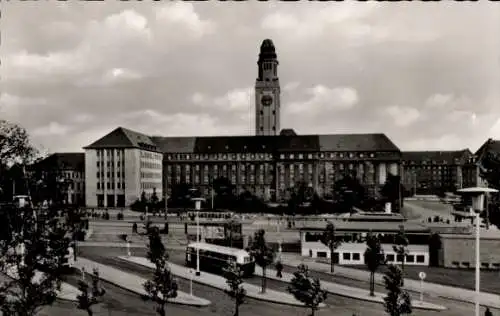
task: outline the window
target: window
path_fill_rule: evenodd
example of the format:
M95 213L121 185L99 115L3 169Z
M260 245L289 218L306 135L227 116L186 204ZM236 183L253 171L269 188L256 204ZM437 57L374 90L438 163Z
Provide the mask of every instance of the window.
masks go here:
M396 261L399 262L403 262L403 255L397 255L396 257Z
M415 256L413 255L407 255L406 258L406 262L410 263L414 263L415 261Z
M351 260L351 253L343 253L343 259L346 260Z
M358 261L360 260L360 253L353 253L353 260Z
M394 262L394 260L395 256L393 254L390 254L386 255L386 258L387 262Z
M489 267L489 263L487 263L483 262L482 264L481 262L481 267L484 269L488 269Z
M326 258L327 256L327 252L319 251L317 253L317 257L320 258Z
M424 263L425 259L425 256L423 255L417 255L416 258L416 262L419 263Z
M462 266L466 268L469 268L470 266L470 262L462 262Z
M110 184L111 183L107 182L107 189L110 189Z
M458 267L460 263L457 261L452 261L452 265L456 267Z
M98 181L97 186L97 190L100 190L100 184Z
M98 171L96 174L97 178L99 178L99 174L100 175Z

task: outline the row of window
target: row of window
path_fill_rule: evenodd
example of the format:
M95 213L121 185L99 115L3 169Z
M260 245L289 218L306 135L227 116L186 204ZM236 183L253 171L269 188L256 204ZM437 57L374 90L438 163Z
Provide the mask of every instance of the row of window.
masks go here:
M125 177L124 171L120 172L121 171L113 172L107 171L106 174L106 178L108 178L108 179L112 177L120 178ZM99 178L97 179L104 178L104 172L102 171L96 173L96 177Z
M114 150L116 149L100 149L102 150L97 150L97 158L103 160L106 153L106 157L108 157L108 160L114 157L120 158L120 156L123 160L124 154L124 150L122 149Z
M162 169L162 164L161 162L157 162L143 161L141 159L140 163L140 167L142 168L153 169Z
M100 168L104 168L105 164L104 165L104 160L103 162L99 161L97 161L96 164L98 169ZM107 161L106 163L106 167L110 168L114 166L114 163L110 161ZM124 166L124 163L121 161L117 161L116 164L117 167L119 168Z
M140 157L142 158L146 158L150 159L159 160L161 161L163 159L163 155L159 153L152 152L146 151L142 151L141 149L140 153Z
M162 178L162 174L157 172L141 172L140 175L141 175L141 179L147 179L145 178L152 179L160 179Z
M262 153L258 154L252 153L232 153L230 154L222 153L216 154L170 154L166 156L167 160L209 160L222 160L251 159L249 160L258 159L272 159L273 155L269 153ZM287 154L283 153L279 156L281 160L288 159L303 159L346 158L375 158L377 153L355 153L351 152L345 153L330 152L328 153L291 153ZM229 151L229 145L224 148ZM264 150L266 145L261 145ZM209 145L207 149L211 149ZM247 149L245 145L243 149Z
M453 162L445 161L447 160L437 161L433 160L415 161L403 161L402 163L406 165L429 165L427 164L434 165L443 165L458 164L460 163L460 159L456 158L452 160L454 161Z
M109 190L114 190L115 188L115 182L107 182L105 187L103 182L97 182L97 190L104 190L105 188ZM116 185L116 189L125 189L125 182L117 182Z
M160 190L161 188L161 183L147 182L142 182L141 185L141 189L155 189Z
M481 262L481 268L488 269L500 269L500 263L495 263ZM452 264L454 267L459 268L459 267L466 268L470 268L471 266L470 262L466 261L463 262L453 261Z

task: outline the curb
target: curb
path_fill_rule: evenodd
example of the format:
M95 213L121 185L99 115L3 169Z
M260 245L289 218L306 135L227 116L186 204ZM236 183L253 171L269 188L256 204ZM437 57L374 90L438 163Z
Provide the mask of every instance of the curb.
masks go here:
M346 292L342 292L341 288L335 291L330 288L323 287L324 290L330 294L336 295L338 296L345 297L362 301L371 302L380 304L384 304L383 297L379 295L383 293L375 293L376 295L372 297L370 296L361 296L353 294L350 294ZM423 302L429 304L424 306L418 305L413 305L413 299L412 302L412 307L416 309L434 311L443 311L448 309L447 307L432 303L428 302ZM289 284L290 283L273 275L267 275L266 278ZM356 289L361 289L356 287L339 284L340 288L341 287ZM323 281L333 285L337 285L333 282Z
M257 295L249 295L247 290L247 292L246 297L249 298L283 305L301 307L305 307L305 304L297 300L297 302L296 303L286 302L280 301L279 299L275 299L262 297L261 298L257 292ZM193 278L192 282L199 284L216 289L222 291L226 289L222 289L214 285L206 283L200 282L200 281ZM134 264L142 266L147 268L150 269L150 267L145 266L135 262L129 261L120 257L118 257L118 259L128 263L130 264ZM175 276L184 280L190 281L191 280L178 275ZM326 304L322 303L317 307L322 308L326 307ZM274 291L277 292L281 292L279 291Z
M174 301L169 301L168 304L172 304L185 306L204 307L211 305L211 302L205 299L199 299L200 303L190 303ZM127 291L131 293L136 294L140 296L145 295L142 293L140 293L136 290L131 289L116 283L114 281L110 281L102 278L103 277L99 277L100 280L113 285L117 287ZM75 269L81 272L81 270L80 269L75 267ZM89 274L86 271L85 274Z
M435 292L427 290L427 296L433 298L439 298L448 300L458 302L469 304L475 304L475 300L469 300L461 298L450 296L443 294L439 294ZM334 273L333 275L327 272L311 269L313 271L317 273L321 273L334 276L356 281L367 282L365 279L363 279L345 274ZM480 304L481 306L495 308L500 310L500 304ZM406 288L407 291L411 293L420 293L419 290ZM375 281L375 285L384 286L383 282ZM291 269L295 267L289 264L283 264ZM416 281L418 280L413 279L405 278L407 280ZM438 285L445 286L449 286L447 285L435 283ZM420 309L426 309L424 308L417 308ZM344 296L339 294L337 295ZM497 294L491 293L495 295Z

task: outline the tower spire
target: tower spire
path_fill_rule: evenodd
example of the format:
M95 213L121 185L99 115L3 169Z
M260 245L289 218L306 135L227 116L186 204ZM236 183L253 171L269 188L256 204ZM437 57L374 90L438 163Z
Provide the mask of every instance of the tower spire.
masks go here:
M280 87L277 69L279 64L274 44L271 39L265 39L260 46L260 51L258 61L258 75L255 87L255 94L256 100L255 104L256 112L256 135L276 135L279 133L280 117Z

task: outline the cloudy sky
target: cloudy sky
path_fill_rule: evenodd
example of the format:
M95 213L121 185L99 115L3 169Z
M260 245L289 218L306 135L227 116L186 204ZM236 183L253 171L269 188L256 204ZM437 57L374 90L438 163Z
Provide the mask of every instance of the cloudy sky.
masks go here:
M2 16L0 117L20 124L28 129L36 145L47 151L77 151L118 126L157 135L249 135L254 133L253 88L257 74L256 63L260 44L264 38L271 38L275 44L280 64L279 73L282 90L282 128L293 128L299 133L385 133L403 150L476 148L489 137L500 138L500 9L494 2L467 3L330 3L238 3L124 2L89 3L27 2L2 2Z

